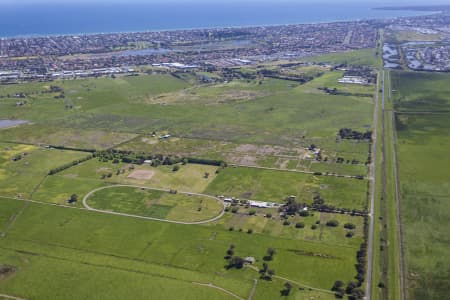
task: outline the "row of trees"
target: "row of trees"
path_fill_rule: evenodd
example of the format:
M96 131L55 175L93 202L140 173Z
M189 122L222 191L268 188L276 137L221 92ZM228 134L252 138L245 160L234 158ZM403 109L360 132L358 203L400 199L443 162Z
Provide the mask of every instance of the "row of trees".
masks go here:
M84 162L93 158L94 157L93 155L89 155L84 158L79 159L55 168L50 170L48 174L49 175L53 175L69 168L77 165L80 163Z
M99 160L104 162L111 161L114 163L125 162L123 163L142 164L147 160L152 160L152 166L167 165L173 165L179 163L192 163L210 165L226 167L226 163L221 160L215 160L199 158L187 157L182 157L169 155L165 156L162 154L153 154L142 152L137 152L117 150L108 150L104 151L95 152L94 156L98 158Z
M362 285L365 279L366 269L367 244L368 222L368 218L369 217L365 216L364 221L364 240L356 254L357 262L355 266L357 273L355 277L356 281L352 281L348 283L346 287L342 281L336 281L331 289L336 293L336 297L343 298L347 294L349 299L354 300L359 300L364 299L364 292L362 288ZM347 229L355 229L355 224L347 223L343 226Z

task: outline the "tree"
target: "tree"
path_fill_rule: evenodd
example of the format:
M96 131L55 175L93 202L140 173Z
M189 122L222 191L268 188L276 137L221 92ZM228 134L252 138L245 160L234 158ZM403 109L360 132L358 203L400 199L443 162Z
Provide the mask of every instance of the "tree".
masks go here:
M359 300L364 299L365 293L364 295L364 291L360 288L355 288L354 290L353 288L351 295L350 294L349 299L355 300Z
M268 248L267 251L267 255L263 258L265 261L269 261L273 260L274 255L276 254L276 250L273 248Z
M241 269L243 267L244 263L244 259L238 256L234 256L230 259L229 263L228 268L233 268Z
M351 294L353 290L357 288L358 287L358 283L356 282L349 282L347 286L345 291L347 294Z
M304 228L305 226L306 225L302 222L297 222L295 226L297 228Z
M349 229L354 229L357 227L352 223L346 223L345 225L344 223L344 228Z
M328 222L327 220L326 226L332 227L336 227L339 226L339 222L336 220L329 220Z
M282 290L281 293L282 296L288 296L290 294L292 287L292 285L288 282L287 281L284 285L285 289Z
M77 202L78 198L78 195L76 194L72 194L70 197L69 201L67 202L72 203L73 203Z
M210 173L209 172L205 172L204 174L204 178L207 178L205 179L209 178Z
M268 268L268 264L264 262L262 266L263 266L261 270L259 272L263 274L265 274L267 272Z
M299 215L303 217L305 217L309 216L309 212L304 210L303 210L299 212Z
M338 280L334 283L334 284L331 290L337 293L335 294L337 298L343 298L343 297L345 293L344 287L344 283L342 281Z

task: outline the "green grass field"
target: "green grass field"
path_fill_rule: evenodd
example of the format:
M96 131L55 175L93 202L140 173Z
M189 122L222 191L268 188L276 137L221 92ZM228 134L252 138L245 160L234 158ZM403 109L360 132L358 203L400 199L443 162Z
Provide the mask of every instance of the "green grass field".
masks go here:
M103 210L161 219L165 219L174 221L193 222L211 219L219 214L223 208L222 204L212 198L200 196L183 194L172 194L159 190L143 189L121 186L123 187L112 187L100 190L90 195L87 201L88 205L94 208Z
M232 232L218 227L204 226L188 226L132 219L127 217L113 216L73 209L29 204L3 237L1 247L5 250L2 261L18 267L16 274L7 280L0 281L0 291L27 297L38 296L62 297L72 281L78 282L82 278L86 289L91 289L91 293L83 289L78 289L69 295L74 299L87 295L94 298L98 295L120 296L127 292L129 296L142 297L141 290L128 289L126 284L110 286L105 284L106 278L113 280L119 276L123 277L122 282L137 280L136 276L140 277L139 282L143 283L156 277L162 285L168 285L171 281L177 286L172 292L176 294L179 287L191 284L192 281L211 283L230 290L243 297L247 297L256 274L250 270L225 270L223 257L230 244L234 244L237 255L257 257L259 267L268 247L275 247L277 251L276 257L269 264L276 269L278 275L309 285L328 290L336 279L351 280L354 275L354 253L356 249L352 247L305 241L301 242L280 237L240 232ZM271 287L268 295L270 299L278 298L281 287L275 283ZM2 208L18 203L13 200L1 200L0 204ZM74 278L72 272L63 276L64 270L75 269L80 270ZM330 271L318 273L315 268L318 264ZM98 279L99 289L89 283ZM149 284L145 289L152 290L156 285ZM194 289L185 297L199 292ZM46 281L39 279L46 273ZM165 294L166 288L159 292ZM50 285L58 287L50 289Z
M427 112L431 111L440 112L450 112L450 100L448 96L450 89L449 83L450 77L448 74L414 72L413 72L392 72L393 97L395 97L395 106L396 110L406 112L419 112L423 111Z
M236 168L228 167L220 172L219 174L206 190L207 193L220 195L233 196L245 199L251 199L283 203L284 199L291 195L295 195L300 202L312 203L313 195L318 192L325 199L325 203L342 208L348 208L365 209L367 206L367 182L363 180L352 179L329 176L317 176L295 172L280 171L274 170L267 170L252 168Z
M449 114L397 114L397 124L399 171L401 194L402 221L404 234L403 239L406 259L407 295L409 299L441 299L446 297L447 293L449 269L447 259L450 255L447 236L450 217L449 212L450 178L447 171L450 166L450 161L447 154L450 144L448 133L450 129ZM448 110L448 98L445 94L445 78L450 78L448 75L415 73L395 73L394 88L399 91L396 97L398 107L400 111L443 111ZM417 90L417 95L411 94Z
M311 57L306 59L306 61L314 62L319 63L344 64L351 65L359 65L376 66L378 62L374 49L364 49L362 50L358 50L340 53L336 53L317 56Z
M355 281L356 254L364 238L364 218L350 215L313 212L308 217L290 216L286 225L276 209L253 209L240 206L237 213L227 212L219 220L199 225L176 224L92 211L83 207L81 199L89 192L101 188L86 200L92 208L131 215L190 222L210 219L222 212L222 204L209 197L190 196L185 193L229 196L282 203L287 196L294 194L299 202L311 204L315 195L320 194L327 205L343 208L367 210L367 181L335 176L320 176L285 170L313 171L346 175L367 175L366 162L370 145L367 141L339 140L335 136L343 127L361 131L370 130L372 122L374 86L341 85L337 81L344 73L316 65L286 68L273 64L263 66L289 76L313 76L312 80L306 83L267 78L227 80L216 84L199 84L196 73L184 73L178 78L171 75L146 75L31 83L2 86L0 93L0 119L27 120L30 124L0 130L0 266L13 266L12 274L0 275L0 293L29 299L248 299L257 278L254 299L335 299L331 288L336 280ZM77 148L102 150L110 149L221 160L228 162L227 168L197 164L178 164L178 171L169 165L157 166L103 162L96 157L49 176L49 170L89 156L88 152L49 149L38 146L49 144ZM364 50L322 57L318 61L372 65L373 51ZM235 246L234 255L256 258L253 268L227 269L225 256L231 244ZM276 275L270 282L260 278L257 269L262 267L270 247L277 249L274 259L267 262ZM312 144L320 148L327 161L316 162L312 151L306 149ZM280 293L287 279L295 286L287 298ZM339 89L342 95L328 95L320 89L326 87ZM232 166L233 164L262 166L284 170L272 170ZM150 189L177 189L177 195ZM339 220L339 227L325 226L329 220ZM250 66L241 71L254 74L258 68ZM17 93L25 93L24 103L18 104ZM73 193L79 197L75 204L67 203ZM342 226L347 222L357 227L349 231ZM117 187L117 183L150 188ZM158 140L161 134L172 134L170 139ZM305 223L303 228L295 227L298 222ZM220 79L220 74L206 74ZM336 163L337 158L343 158L344 163Z
M161 96L178 98L179 92L193 89L192 85L168 75L145 75L136 77L123 77L115 79L92 79L54 82L53 84L63 89L66 95L64 99L54 99L53 94L48 93L49 87L44 84L26 84L11 86L1 92L5 95L21 92L29 92L26 105L16 106L17 99L3 98L0 102L0 119L22 119L32 121L36 124L37 132L42 131L41 136L46 136L47 127L59 127L86 130L127 132L140 133L167 130L176 135L180 136L254 143L284 144L301 142L301 137L321 137L334 136L341 126L361 129L370 123L372 105L370 101L357 99L350 96L330 96L319 93L309 93L288 82L279 80L265 80L260 84L239 80L229 83L230 87L224 86L197 87L203 91L195 95L203 100L199 101L156 103L145 100L154 97ZM224 101L212 105L208 102L215 97L216 89L221 90L228 95L227 90L234 90L240 100ZM18 134L13 140L20 140L22 134L25 141L29 135L26 130L10 129ZM8 130L0 131L0 140L9 140L13 134ZM252 95L242 95L251 90ZM69 99L71 109L67 108ZM46 126L42 125L44 116Z
M35 190L45 178L51 169L87 156L87 154L82 152L56 150L39 148L35 146L1 143L0 146L0 195L5 196L15 197L19 195L24 198L29 198ZM20 155L21 159L16 161L12 159Z

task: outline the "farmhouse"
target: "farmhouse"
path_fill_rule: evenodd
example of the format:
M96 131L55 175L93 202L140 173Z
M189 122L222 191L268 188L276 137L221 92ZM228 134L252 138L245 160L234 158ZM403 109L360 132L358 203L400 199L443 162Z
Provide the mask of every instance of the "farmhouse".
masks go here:
M278 207L279 205L280 204L269 202L265 202L249 200L248 203L249 203L251 207L263 208L267 208Z
M368 79L358 76L345 76L337 81L340 83L347 84L355 84L368 85L369 83Z
M244 257L244 262L250 264L254 264L256 261L257 260L253 257L246 257L245 259Z

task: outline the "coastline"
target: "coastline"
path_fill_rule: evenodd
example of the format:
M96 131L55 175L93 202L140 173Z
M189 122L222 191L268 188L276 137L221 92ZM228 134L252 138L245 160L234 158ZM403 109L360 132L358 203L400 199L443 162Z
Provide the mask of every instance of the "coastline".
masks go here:
M342 23L368 21L366 22L385 20L393 20L401 18L424 16L442 13L442 11L428 10L418 10L402 9L399 7L374 7L369 10L413 11L417 13L413 16L378 17L354 18L350 17L346 19L340 19L317 21L294 22L280 23L251 24L245 25L230 25L224 26L220 25L216 26L208 25L203 26L183 27L165 28L143 29L121 30L101 31L83 32L81 31L72 33L68 32L40 34L41 33L31 34L5 35L0 34L0 40L17 39L28 39L46 37L77 36L93 36L98 35L121 34L143 33L154 32L175 32L186 31L205 30L236 29L268 27L290 26L326 24Z

